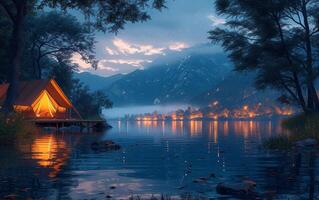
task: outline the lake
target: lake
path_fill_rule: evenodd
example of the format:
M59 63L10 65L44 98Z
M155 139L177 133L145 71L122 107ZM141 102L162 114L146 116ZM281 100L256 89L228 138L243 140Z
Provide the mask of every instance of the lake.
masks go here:
M261 144L264 139L286 132L280 128L280 121L266 121L210 121L136 122L110 121L113 128L103 133L36 133L31 143L20 143L13 147L0 147L0 197L24 199L30 198L37 199L127 199L132 195L139 195L143 197L162 194L173 196L190 195L197 198L201 197L210 198L224 198L216 193L215 188L218 183L223 182L237 183L246 180L254 180L257 184L256 191L266 194L274 199L308 199L318 194L318 163L314 156L310 160L310 153L299 154L276 151L267 151L261 148ZM103 140L112 140L121 145L121 151L98 152L91 149L91 143Z

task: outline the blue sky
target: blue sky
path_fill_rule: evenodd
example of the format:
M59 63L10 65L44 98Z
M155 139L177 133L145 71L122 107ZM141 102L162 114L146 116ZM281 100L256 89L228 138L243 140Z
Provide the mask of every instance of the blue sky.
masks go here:
M74 55L74 62L78 63L81 67L81 71L89 71L96 74L104 76L108 76L120 73L128 73L137 69L143 69L145 65L151 64L153 60L166 55L172 51L176 52L195 45L209 42L207 38L207 32L215 26L223 24L224 20L218 17L214 11L213 0L168 0L167 4L167 8L160 12L156 10L151 10L150 12L152 19L146 22L133 24L127 24L124 30L122 30L116 35L108 33L97 33L96 37L97 41L96 48L96 53L97 57L100 61L98 70L92 70L90 66L80 61L78 56Z

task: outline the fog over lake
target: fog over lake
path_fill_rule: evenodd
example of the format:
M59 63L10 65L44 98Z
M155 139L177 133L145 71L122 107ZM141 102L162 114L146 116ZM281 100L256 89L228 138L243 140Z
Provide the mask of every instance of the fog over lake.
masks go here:
M177 104L173 105L153 105L137 106L117 107L112 108L103 110L103 115L108 119L115 119L123 117L126 115L132 115L139 114L152 113L155 111L156 111L161 114L166 114L179 109L185 109L190 105L182 104Z

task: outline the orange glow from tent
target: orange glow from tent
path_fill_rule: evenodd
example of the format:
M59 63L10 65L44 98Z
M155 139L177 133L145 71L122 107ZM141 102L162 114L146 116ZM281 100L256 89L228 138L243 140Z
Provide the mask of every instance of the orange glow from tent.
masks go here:
M32 156L32 158L38 160L38 164L43 167L47 167L51 165L52 160L55 156L55 152L57 148L57 142L54 136L45 136L35 140L35 141L32 145L32 152L34 153Z
M31 108L28 106L15 105L14 108L16 111L20 112L29 110Z
M53 118L55 115L59 107L59 106L56 102L50 95L46 90L44 90L32 106L35 113L37 117L44 117Z

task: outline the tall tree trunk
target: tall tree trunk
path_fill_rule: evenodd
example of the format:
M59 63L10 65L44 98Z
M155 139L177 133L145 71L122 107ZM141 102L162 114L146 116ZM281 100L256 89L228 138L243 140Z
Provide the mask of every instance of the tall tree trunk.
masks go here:
M307 4L306 0L302 0L302 13L304 22L305 34L304 38L305 40L307 58L306 62L307 70L307 81L308 101L308 108L312 111L319 111L319 99L314 86L314 78L315 78L313 70L313 59L312 50L310 30L308 18Z
M36 64L37 62L37 72L38 70L37 78L40 79L42 78L42 72L41 63L41 59L40 55L37 59Z
M307 106L310 111L313 112L315 111L314 96L313 91L312 93L311 85L310 81L307 81L307 91L308 93Z
M287 60L292 69L291 71L292 71L295 88L297 95L297 101L299 105L303 110L306 114L308 112L308 108L307 108L301 85L300 82L297 71L295 70L293 66L294 66L289 50L287 48L286 43L283 32L282 27L280 23L280 21L278 17L275 17L274 21L275 20L279 30L279 34L282 46L283 46Z
M293 72L293 74L296 90L299 101L300 106L301 106L304 111L304 112L308 112L307 109L306 103L305 101L301 87L298 76L296 72Z
M24 44L24 21L26 13L26 6L27 0L25 0L17 2L16 7L16 13L15 17L13 21L13 29L11 37L9 53L10 55L9 60L10 58L9 63L11 68L9 80L10 85L8 89L6 98L2 109L6 113L13 111L13 108L14 102L16 98L20 73L21 64L21 60Z
M312 92L314 96L315 111L318 112L319 112L319 100L317 92L315 86L314 82L313 80L311 87Z

